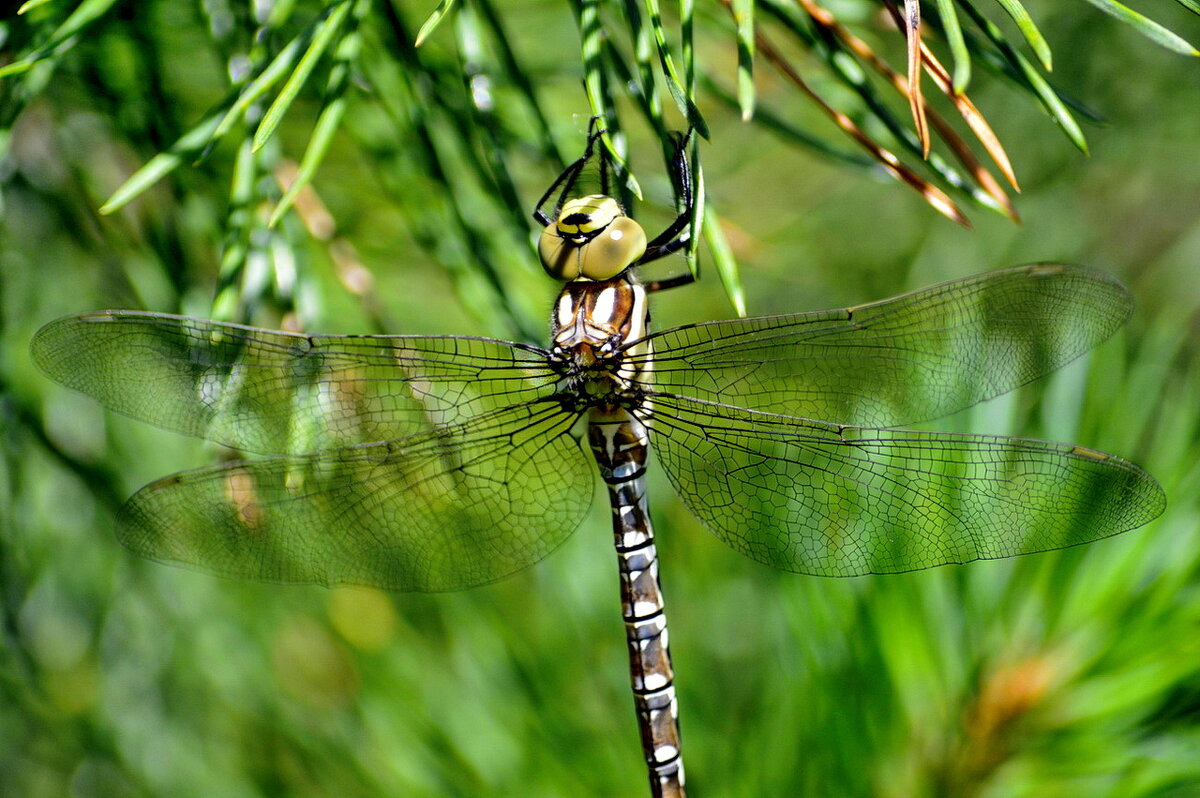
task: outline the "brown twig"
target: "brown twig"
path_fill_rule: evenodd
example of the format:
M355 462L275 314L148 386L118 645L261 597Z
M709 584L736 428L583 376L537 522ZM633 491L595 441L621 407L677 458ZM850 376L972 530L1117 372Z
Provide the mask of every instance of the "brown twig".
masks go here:
M1010 183L1018 190L1009 160L997 137L981 114L968 97L954 93L950 75L922 42L921 51L926 69L939 89L946 94ZM1015 207L1001 186L944 118L931 108L922 96L926 115L933 127L980 187L1015 221L1020 220ZM903 95L912 100L911 81L898 73L865 42L839 23L833 14L812 0L796 0L815 23L829 30L854 54L888 80Z
M755 38L757 51L782 74L821 108L837 126L852 138L894 177L909 185L920 193L927 203L952 220L967 228L972 228L971 223L949 196L932 184L922 178L902 163L897 156L876 142L853 121L828 103L814 91L761 31L755 31ZM727 8L731 7L730 0L721 0Z

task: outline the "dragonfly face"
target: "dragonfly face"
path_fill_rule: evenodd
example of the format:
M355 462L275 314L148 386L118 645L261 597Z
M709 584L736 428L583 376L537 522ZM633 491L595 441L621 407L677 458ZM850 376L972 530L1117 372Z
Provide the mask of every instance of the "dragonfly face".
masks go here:
M545 228L539 237L538 250L544 268L550 276L563 281L603 281L618 277L623 271L650 263L682 249L691 242L695 210L692 180L686 156L692 133L674 136L675 150L669 161L671 182L676 191L675 203L679 212L675 219L653 239L648 240L643 228L626 214L625 210L614 197L617 192L617 170L602 142L606 131L598 129L594 119L583 155L564 170L541 197L532 216ZM673 278L645 283L650 290L688 284L695 276L689 271Z
M565 201L556 221L545 228L539 239L539 254L545 271L555 279L570 281L583 279L600 281L614 278L640 259L646 253L647 239L643 227L625 214L614 198L601 195L591 195Z

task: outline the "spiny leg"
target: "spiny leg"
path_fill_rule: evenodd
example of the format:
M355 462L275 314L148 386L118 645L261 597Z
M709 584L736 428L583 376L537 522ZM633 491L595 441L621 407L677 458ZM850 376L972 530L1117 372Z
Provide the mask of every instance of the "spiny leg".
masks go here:
M583 155L564 170L554 181L538 201L533 217L544 227L556 222L568 193L589 161L594 157L597 144L608 130L597 127L600 117L593 116L589 124L588 138ZM601 193L607 196L610 192L610 164L602 151L600 157L600 173ZM562 192L554 206L553 216L547 214L543 209L550 198L562 186Z
M671 160L671 172L672 182L678 189L676 204L680 211L676 218L658 235L648 243L645 252L634 266L640 266L660 259L684 248L691 242L690 230L695 212L694 189L686 151L694 132L690 128L685 135L675 134L676 144L674 155ZM683 274L668 278L644 283L646 290L651 292L663 290L693 283L697 277L689 271Z

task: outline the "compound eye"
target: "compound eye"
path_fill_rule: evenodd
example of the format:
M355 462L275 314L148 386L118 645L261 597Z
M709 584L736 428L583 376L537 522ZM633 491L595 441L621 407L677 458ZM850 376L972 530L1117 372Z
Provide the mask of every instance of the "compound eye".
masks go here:
M608 280L615 277L634 263L646 252L647 240L644 230L637 222L627 216L620 216L613 219L606 228L580 248L578 270L586 278L598 281Z
M581 274L580 268L579 247L560 235L555 225L549 225L541 233L538 243L539 257L546 273L555 279L568 282L579 278Z

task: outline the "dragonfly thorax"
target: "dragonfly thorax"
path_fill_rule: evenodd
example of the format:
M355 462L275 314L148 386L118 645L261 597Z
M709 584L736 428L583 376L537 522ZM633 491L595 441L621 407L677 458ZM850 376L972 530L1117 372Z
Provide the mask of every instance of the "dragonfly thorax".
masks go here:
M615 199L603 195L589 195L564 202L555 222L547 226L539 238L538 251L545 271L554 278L565 281L582 280L605 281L614 278L641 258L647 248L647 238L641 226L625 214Z
M624 275L616 279L599 282L579 281L568 283L561 292L552 317L552 355L567 383L566 388L584 404L591 406L625 404L638 394L647 372L643 357L630 357L647 354L648 345L636 343L645 337L648 318L645 289Z

